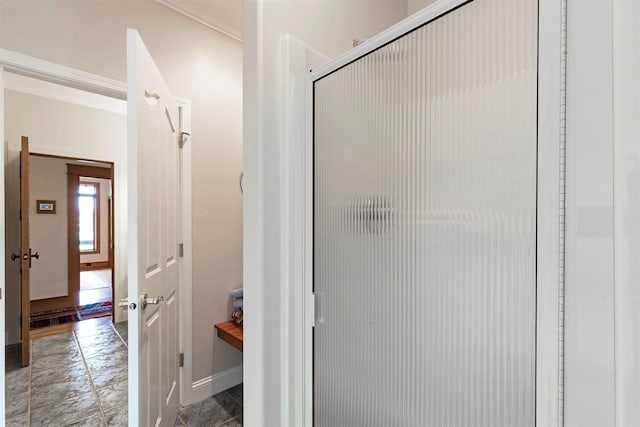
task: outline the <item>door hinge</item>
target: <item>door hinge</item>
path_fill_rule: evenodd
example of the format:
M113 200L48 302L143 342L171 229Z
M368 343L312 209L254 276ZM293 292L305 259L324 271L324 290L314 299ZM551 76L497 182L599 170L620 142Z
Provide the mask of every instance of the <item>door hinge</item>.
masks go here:
M184 354L182 351L179 355L179 367L184 367Z
M178 254L180 258L184 257L184 243L180 243L178 249Z
M184 146L186 142L186 137L191 135L187 132L182 132L180 133L179 142L179 147L181 150Z
M0 301L2 298L2 288L0 288Z

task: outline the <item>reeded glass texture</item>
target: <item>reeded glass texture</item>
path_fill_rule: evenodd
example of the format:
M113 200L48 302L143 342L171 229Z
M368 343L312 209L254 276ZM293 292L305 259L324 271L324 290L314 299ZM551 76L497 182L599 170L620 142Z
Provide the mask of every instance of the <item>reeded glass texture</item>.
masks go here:
M535 332L537 1L528 0L474 0L317 81L314 86L314 280L319 321L314 331L314 419L316 427L391 426L533 426L535 422Z

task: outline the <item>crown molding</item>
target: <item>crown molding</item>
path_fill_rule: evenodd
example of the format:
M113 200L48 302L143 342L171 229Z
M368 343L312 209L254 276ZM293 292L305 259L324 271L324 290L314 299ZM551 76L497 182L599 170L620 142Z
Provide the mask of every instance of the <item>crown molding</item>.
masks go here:
M242 34L226 26L214 21L211 17L199 7L185 0L154 0L154 1L188 17L210 28L236 40L242 42Z

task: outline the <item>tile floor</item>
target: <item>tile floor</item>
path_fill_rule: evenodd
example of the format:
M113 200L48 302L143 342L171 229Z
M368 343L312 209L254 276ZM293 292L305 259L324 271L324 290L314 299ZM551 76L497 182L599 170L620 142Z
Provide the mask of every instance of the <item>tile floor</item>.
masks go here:
M221 426L228 427L241 427L243 423L242 413L243 409L243 385L241 384L232 388L217 394L203 401L181 408L175 424L176 427L217 427Z
M127 356L126 335L122 338L116 330L127 326L106 324L95 328L79 330L32 340L32 362L30 367L20 368L20 346L7 346L6 359L6 395L7 401L6 426L127 426Z
M127 323L107 324L32 340L32 366L20 368L20 345L8 346L6 350L6 425L10 427L16 426L127 426ZM191 427L218 426L233 427L242 426L243 389L241 384L198 403L180 409L175 425Z

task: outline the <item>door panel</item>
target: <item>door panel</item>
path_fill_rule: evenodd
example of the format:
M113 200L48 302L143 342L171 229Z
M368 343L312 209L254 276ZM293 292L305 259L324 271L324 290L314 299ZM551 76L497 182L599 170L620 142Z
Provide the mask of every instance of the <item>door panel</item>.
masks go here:
M178 284L178 265L176 236L178 229L178 137L176 125L178 121L178 109L169 90L137 32L129 29L127 33L128 59L128 163L129 250L135 261L129 264L129 302L137 305L129 312L130 360L130 425L163 425L172 426L176 418L179 399L176 388L178 371L178 339L174 330L177 326L176 304Z
M316 426L533 426L535 422L535 311L536 187L537 1L474 0L314 82L314 290L319 311L314 333L314 421Z
M174 394L176 394L178 389L177 384L179 360L178 359L178 353L170 352L164 355L166 356L163 361L165 367L164 372L165 377L163 383L162 397L166 401L170 401L174 399ZM165 318L166 326L165 330L167 334L166 340L178 342L178 325L179 319L178 315L177 292L168 297L166 304L166 314Z

